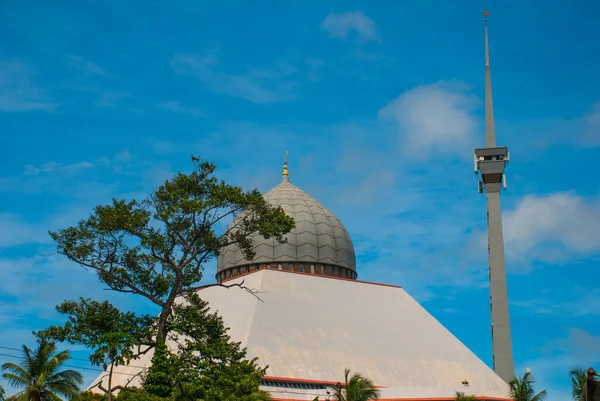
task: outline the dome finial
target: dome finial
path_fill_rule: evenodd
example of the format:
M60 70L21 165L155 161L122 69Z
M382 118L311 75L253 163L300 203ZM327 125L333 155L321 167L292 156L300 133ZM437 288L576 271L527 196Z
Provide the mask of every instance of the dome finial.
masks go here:
M289 176L288 172L287 163L288 152L287 149L284 158L284 165L282 182L285 182L289 183Z

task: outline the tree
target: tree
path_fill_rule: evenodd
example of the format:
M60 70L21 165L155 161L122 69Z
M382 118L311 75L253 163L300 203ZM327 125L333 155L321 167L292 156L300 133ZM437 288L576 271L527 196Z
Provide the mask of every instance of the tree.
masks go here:
M35 401L60 400L59 395L67 397L76 396L79 392L79 387L83 382L82 374L73 370L61 370L62 366L70 357L69 351L58 352L54 343L43 340L38 343L37 349L32 350L23 344L23 358L20 364L8 363L2 364L3 376L12 387L21 388L20 392L7 399L13 401Z
M294 226L293 219L285 214L284 209L271 207L257 190L245 192L239 187L229 185L213 176L216 166L192 156L194 170L189 174L180 173L162 185L142 201L113 200L112 204L96 207L93 213L75 226L49 233L57 244L58 252L82 266L95 270L100 280L114 291L136 294L149 300L160 308L157 324L157 338L165 340L167 336L167 321L176 298L196 287L202 276L204 264L218 254L223 247L233 244L237 245L247 259L251 259L255 256L250 235L257 233L267 238L274 237L279 242L285 242L284 237ZM222 232L218 232L218 225L227 219L236 216L235 224Z
M216 312L211 313L207 304L195 292L184 295L184 302L175 306L172 320L169 326L172 341L178 343L178 349L174 357L173 364L175 395L183 399L201 399L205 401L232 401L236 400L259 401L270 400L269 395L259 389L261 379L266 372L266 368L257 367L256 359L246 360L246 349L242 348L239 342L233 342L227 333L228 328L224 326L222 319Z
M380 396L380 391L376 389L374 383L369 379L357 373L355 373L350 376L350 370L345 368L345 385L340 384L334 388L334 394L336 401L359 401L378 400Z
M151 363L151 367L148 374L145 378L143 387L146 392L157 397L167 397L171 395L173 387L172 370L170 358L165 343L159 340L154 350L154 354Z
M71 398L70 401L107 401L107 395L102 395L90 392L91 391L85 391Z
M571 369L569 375L571 380L572 390L572 396L574 401L583 401L584 397L583 393L586 382L586 370L577 368L578 369Z
M536 394L533 385L535 382L532 377L530 372L526 372L521 378L515 377L509 382L509 397L515 401L544 401L546 397L546 390L543 390Z
M5 391L2 385L0 383L0 401L4 401L5 399Z
M463 392L456 392L455 395L455 401L477 401L477 397L474 395L468 395Z
M574 401L583 401L583 390L585 386L586 377L585 376L585 369L572 369L569 373L569 377L571 380L571 393Z
M108 386L107 390L100 383L99 387L108 394L108 401L112 400L112 392L119 387L112 387L112 375L114 366L129 362L142 352L139 347L143 345L149 345L153 343L150 334L154 318L148 315L138 316L131 312L123 313L107 301L101 303L88 299L80 298L79 302L71 301L66 301L56 307L58 312L68 316L66 324L59 326L51 326L44 330L34 333L40 338L85 346L93 351L90 355L90 360L93 365L105 367L110 366L108 378Z

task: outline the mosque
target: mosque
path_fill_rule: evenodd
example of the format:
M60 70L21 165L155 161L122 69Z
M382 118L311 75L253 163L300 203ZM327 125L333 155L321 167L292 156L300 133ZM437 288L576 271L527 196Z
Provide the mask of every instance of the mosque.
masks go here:
M351 238L341 221L316 199L291 183L285 161L282 182L263 195L273 206L279 206L295 220L295 227L287 236L287 242L282 244L256 235L253 240L256 257L250 261L234 246L226 247L218 257L216 278L218 282L230 284L244 282L244 286L257 291L258 297L239 287L209 286L198 289L200 296L221 315L232 339L246 347L248 358L258 358L258 364L269 367L261 385L277 401L331 400L334 386L343 381L346 368L370 378L380 388L382 401L453 401L457 392L474 395L481 400L509 401L507 380L512 378L513 365L506 293L499 196L500 184L505 161L498 162L494 151L507 152L505 147L495 148L487 35L487 11L486 23L486 128L487 148L476 150L476 172L480 170L487 197L497 196L492 209L488 199L488 229L490 236L490 277L491 299L497 306L492 313L494 351L494 359L505 378L499 376L445 328L399 286L358 280L355 252ZM150 366L152 355L148 353L130 365L114 367L113 385L140 386L139 372ZM95 386L108 375L105 371L89 387L98 392ZM490 227L490 210L498 215Z
M211 286L199 289L200 296L221 314L233 340L242 342L248 351L248 358L258 357L260 366L269 366L261 387L270 393L274 401L329 399L336 383L342 382L345 368L369 377L381 390L382 399L389 401L452 400L457 391L477 395L479 399L508 400L508 385L399 286L358 280L355 253L351 238L341 221L317 200L290 182L286 164L281 182L263 196L273 206L279 206L295 220L295 227L287 236L287 243L280 244L274 239L265 239L258 235L253 239L256 255L253 261L246 260L236 247L226 248L218 257L216 279L229 284L244 281L244 286L259 291L259 298L238 287ZM133 377L144 367L150 366L151 355L147 354L130 365L115 367L113 385L139 386L139 377ZM93 384L105 377L103 372Z

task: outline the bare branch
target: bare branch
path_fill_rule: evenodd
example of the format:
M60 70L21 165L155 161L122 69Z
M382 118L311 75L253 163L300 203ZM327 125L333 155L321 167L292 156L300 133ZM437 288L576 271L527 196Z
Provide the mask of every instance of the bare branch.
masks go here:
M244 285L245 280L242 280L242 281L238 283L226 284L219 282L214 284L210 284L205 286L199 287L200 288L205 288L217 286L225 288L230 288L237 287L242 289L246 291L250 294L258 299L259 301L264 302L264 300L260 298L259 294L264 293L256 289L251 288ZM185 292L195 291L194 290L198 289L198 287L197 286L197 288L191 289Z

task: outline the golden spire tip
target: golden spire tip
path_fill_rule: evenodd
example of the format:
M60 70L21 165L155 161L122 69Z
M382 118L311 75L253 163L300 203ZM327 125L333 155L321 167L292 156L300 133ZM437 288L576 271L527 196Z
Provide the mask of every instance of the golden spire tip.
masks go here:
M287 149L284 158L284 166L283 175L288 175L287 162L288 152Z

